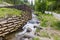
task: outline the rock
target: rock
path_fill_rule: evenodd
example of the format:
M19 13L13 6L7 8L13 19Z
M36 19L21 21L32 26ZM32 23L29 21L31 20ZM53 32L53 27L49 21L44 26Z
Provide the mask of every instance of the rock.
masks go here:
M0 37L0 40L3 40L3 37Z

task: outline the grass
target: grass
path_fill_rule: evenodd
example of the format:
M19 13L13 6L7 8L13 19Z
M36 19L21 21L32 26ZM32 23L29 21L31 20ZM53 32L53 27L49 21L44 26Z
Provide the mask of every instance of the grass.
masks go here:
M49 37L48 33L44 31L41 31L40 34L41 37Z
M22 11L16 9L6 8L0 8L0 18L2 18L8 15L15 15L19 16L22 12Z
M40 29L36 29L36 32L39 33L40 33L40 37L49 37L48 33L45 31L40 31Z
M54 11L55 12L58 14L60 14L60 7L59 9Z
M2 2L2 0L0 0L0 5Z
M54 38L54 40L60 40L60 36L55 35Z
M37 27L36 32L40 32L40 28L39 30Z
M50 35L52 36L54 40L60 40L60 36L57 34L52 34L54 35Z
M42 22L39 24L43 27L52 27L56 29L59 29L60 31L60 21L56 19L53 15L49 14L45 14L40 12L35 12L35 14L36 14L38 19Z
M36 37L31 40L41 40L37 37Z
M54 36L54 40L60 40L60 36Z
M60 30L60 20L56 19L53 15L49 14L45 14L40 12L35 12L35 14L36 14L38 19L39 19L41 23L39 24L43 27L50 27L54 29ZM40 33L40 37L49 37L50 39L50 36L55 40L60 40L60 36L59 35L54 33L55 34L53 34L49 36L49 34L45 31L41 31L39 32L38 28L36 31Z
M60 21L56 21L54 22L53 22L51 26L56 29L59 30L60 30Z
M59 11L54 11L59 14L60 14L60 9Z

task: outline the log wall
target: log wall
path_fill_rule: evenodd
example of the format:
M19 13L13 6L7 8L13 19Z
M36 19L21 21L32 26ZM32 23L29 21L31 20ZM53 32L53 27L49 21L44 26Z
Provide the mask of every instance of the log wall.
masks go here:
M8 18L1 21L0 22L0 36L5 36L5 35L10 33L16 31L17 29L22 27L22 25L26 24L28 20L30 20L32 17L31 11L29 11L29 8L27 12L26 13L26 8L25 10L24 8L25 13L22 13L21 16L12 16ZM9 8L16 8L16 7L6 7ZM17 7L17 8L17 9L22 10L24 9L22 9L21 9Z

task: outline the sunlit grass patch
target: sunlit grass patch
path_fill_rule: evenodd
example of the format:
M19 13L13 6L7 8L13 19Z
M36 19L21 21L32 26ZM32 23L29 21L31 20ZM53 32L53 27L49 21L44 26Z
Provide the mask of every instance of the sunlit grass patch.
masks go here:
M18 16L23 12L19 10L12 8L14 9L8 8L0 8L0 18L4 17L8 15L16 15Z

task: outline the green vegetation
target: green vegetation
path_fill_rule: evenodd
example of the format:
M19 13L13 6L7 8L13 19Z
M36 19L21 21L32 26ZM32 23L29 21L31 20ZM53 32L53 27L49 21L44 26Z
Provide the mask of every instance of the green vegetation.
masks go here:
M58 29L60 29L60 24L59 26L60 22L60 21L55 18L52 14L46 14L43 12L48 11L53 11L59 13L60 13L60 1L58 0L35 0L36 4L35 2L35 11L38 11L34 13L37 15L37 19L38 17L41 22L41 26L45 27L49 27L47 26L52 27Z
M60 1L58 0L35 0L35 10L43 13L47 10L47 11L51 11L60 10Z
M39 30L37 27L36 32L40 32L40 28Z
M4 0L5 2L16 5L25 4L29 4L27 0Z
M41 40L37 37L36 37L31 40Z
M0 0L0 5L2 2L2 0Z
M51 22L54 21L56 19L51 15L47 14L43 14L40 12L36 12L35 14L39 16L37 16L38 18L41 22L41 26L46 27L49 25L51 25ZM51 21L51 20L52 20L52 21Z
M0 18L10 15L11 17L11 15L15 15L20 16L20 13L21 15L22 11L16 9L6 8L0 8Z
M60 14L60 10L55 10L54 12L58 13L59 14Z
M36 12L34 13L38 16L37 17L41 22L41 26L44 27L52 27L58 29L60 29L60 21L56 19L53 15L49 14L43 14L40 12Z
M60 40L60 36L54 36L54 40Z
M35 10L38 11L39 11L43 13L44 13L44 12L46 9L46 1L44 0L42 0L44 2L40 2L42 1L40 0L36 0L35 6Z
M49 37L48 33L44 31L41 31L40 34L41 37Z
M54 40L60 40L60 36L56 34L54 35L54 34L50 36L52 36Z
M54 22L51 24L52 27L58 30L60 30L60 21L58 20Z
M60 30L60 20L56 19L52 13L50 14L45 14L45 11L48 11L58 13L60 14L60 0L35 0L35 12L36 10L35 15L36 13L37 17L40 21L40 26L44 28L46 28L46 29L48 32L50 29L51 33L52 34L54 34L52 36L50 35L54 40L60 40L60 36L55 34L55 32L54 32L55 30L57 34L57 32L60 32L60 31L56 31L57 30L55 29ZM39 32L41 37L49 37L50 39L49 35L48 35L50 32L47 34L45 31L45 30L41 32L37 29L36 32L38 33ZM54 33L52 33L53 31Z

